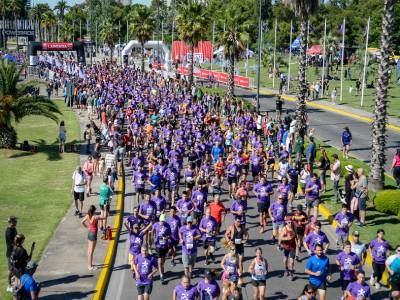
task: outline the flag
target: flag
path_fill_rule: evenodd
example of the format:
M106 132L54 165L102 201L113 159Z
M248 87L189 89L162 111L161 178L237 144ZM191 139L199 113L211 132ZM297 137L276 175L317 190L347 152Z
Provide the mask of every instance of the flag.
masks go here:
M339 28L339 32L342 33L344 32L344 23L342 23Z

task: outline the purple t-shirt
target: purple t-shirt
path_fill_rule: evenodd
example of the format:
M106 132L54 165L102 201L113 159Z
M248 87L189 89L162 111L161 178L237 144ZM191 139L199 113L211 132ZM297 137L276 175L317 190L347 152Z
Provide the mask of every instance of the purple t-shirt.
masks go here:
M152 196L151 200L155 203L156 207L156 214L158 217L165 208L167 203L166 204L166 199L162 196L161 195L157 197L156 196Z
M258 194L257 201L258 202L262 203L269 202L270 200L270 195L268 194L273 193L273 191L272 186L268 183L265 184L259 183L254 186L254 191Z
M277 190L278 194L282 196L285 201L289 198L288 197L290 190L290 184L283 185L285 184L280 183L277 188Z
M305 188L307 189L312 187L314 189L306 193L306 199L313 200L318 199L319 197L319 192L321 188L321 183L320 185L319 179L315 184L311 179L307 181Z
M247 206L247 202L243 200L238 200L240 201L234 201L231 206L230 210L232 211L230 212L238 212L243 213L239 216L241 216L241 224L245 224L246 222L246 216ZM237 215L231 214L234 220Z
M135 224L138 224L140 226L141 222L142 224L143 222L142 218L138 216L137 216L132 215L128 216L126 220L129 224L130 229L132 229Z
M228 165L227 168L228 177L235 178L237 176L238 168L236 164L232 163Z
M157 260L152 256L151 255L147 255L146 257L141 254L140 254L135 257L134 262L137 267L139 275L140 275L139 278L136 283L138 285L143 285L150 284L153 280L148 278L148 275L153 272L153 270L157 268L158 267Z
M277 224L282 224L284 223L285 215L285 207L284 205L279 203L277 201L273 203L270 208L271 208L272 216L274 219L274 223Z
M352 266L359 265L360 261L358 257L355 253L351 252L348 254L343 251L342 252L338 254L336 258L339 262L341 267L344 267L344 270L340 272L341 278L344 280L354 280L356 279L355 270L351 269Z
M203 192L199 190L195 190L193 193L192 197L192 201L194 205L194 211L200 213L201 213L205 210L204 209L205 196Z
M353 215L349 212L348 211L345 215L341 212L339 212L335 217L335 221L342 226L342 228L338 226L336 228L336 234L340 236L344 236L343 235L347 236L349 232L349 225L354 219Z
M183 199L178 200L177 205L177 206L180 210L181 223L185 222L187 217L188 217L190 210L191 210L195 207L190 199L186 199L186 200L182 198Z
M202 219L201 219L199 228L207 230L207 233L203 232L201 232L203 240L206 241L215 241L216 239L215 232L217 228L217 223L214 217L211 216L208 218L204 216Z
M134 185L136 189L143 188L145 187L145 183L146 177L145 173L143 171L139 172L140 171L136 171L133 173L134 181Z
M182 252L186 254L193 254L197 252L197 248L198 244L197 240L194 240L194 237L202 235L197 227L193 226L192 225L190 229L186 226L184 226L180 228L180 232L182 236L183 241Z
M365 297L370 297L371 294L369 285L366 283L362 284L362 285L355 281L349 284L347 288L347 291L349 291L353 297L357 299L360 297L360 298Z
M160 222L158 222L152 225L153 229L155 232L155 244L156 248L164 248L168 247L169 243L169 238L171 235L171 230L169 224L165 222L163 224Z
M169 214L166 221L170 227L171 233L171 239L176 242L180 241L179 240L179 229L181 225L181 222L179 217L175 215L174 217L171 217Z
M384 264L386 259L386 253L389 248L389 244L386 240L380 241L378 239L374 239L370 244L369 247L370 247L372 251L373 261L379 264Z
M308 246L312 252L315 250L315 246L318 244L320 244L322 245L326 243L329 243L329 241L325 233L321 231L318 234L313 231L311 232L310 232L304 240L305 243L309 245Z
M187 289L184 289L182 285L181 284L177 284L179 285L176 285L175 290L177 297L176 299L179 300L195 300L198 296L198 292L195 285L189 285Z
M205 279L201 279L197 286L197 289L200 295L200 299L203 300L211 300L220 296L220 289L217 282L214 280L208 283L205 282Z
M143 220L144 224L149 224L152 219L155 216L156 212L156 207L155 203L151 200L149 202L143 201L141 203L139 208L139 212L143 215L148 216L149 218Z
M253 172L259 172L261 169L261 164L260 166L261 161L261 157L255 154L254 154L250 156L251 167Z
M139 232L138 235L131 231L130 234L130 245L129 252L133 255L135 256L141 253L141 249L143 242L144 238L143 240L144 235L143 232Z

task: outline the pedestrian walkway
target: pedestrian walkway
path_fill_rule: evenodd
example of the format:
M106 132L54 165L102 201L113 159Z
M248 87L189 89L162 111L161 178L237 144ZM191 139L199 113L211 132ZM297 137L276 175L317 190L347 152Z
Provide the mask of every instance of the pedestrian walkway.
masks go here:
M61 221L53 236L43 254L36 273L37 281L41 283L40 299L91 299L97 282L108 247L109 241L105 240L101 240L99 235L94 255L94 264L99 269L92 271L88 271L87 264L87 229L81 225L82 218L74 217L75 208L71 195L71 206L66 213L65 217ZM85 213L92 204L98 208L99 199L98 192L101 182L101 178L95 175L92 183L93 193L91 197L85 197L83 212ZM82 112L77 115L80 124L81 132L83 132L88 121L87 112ZM114 224L114 214L116 206L116 197L114 195L110 210L111 214L108 220L108 224ZM82 151L80 158L81 166L87 157ZM73 172L75 170L71 170L71 177Z

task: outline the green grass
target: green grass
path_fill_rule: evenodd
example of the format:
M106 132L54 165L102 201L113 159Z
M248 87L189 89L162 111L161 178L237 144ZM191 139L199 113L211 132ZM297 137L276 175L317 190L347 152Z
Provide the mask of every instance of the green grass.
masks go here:
M368 203L366 218L367 227L359 227L354 224L352 230L356 229L361 233L361 237L364 242L369 242L375 237L377 229L383 228L386 233L385 237L393 247L400 243L400 220L398 217L379 212L374 209L373 202L374 194L373 192L369 192L370 201ZM351 164L355 168L362 168L368 172L368 165L361 161L352 157L346 160L343 159L341 151L333 147L323 143L316 139L315 140L317 144L323 146L326 150L330 158L335 152L341 161L342 171L342 177L339 186L344 187L344 176L346 175L345 166ZM330 172L328 172L327 179L327 192L322 195L321 198L324 202L325 205L331 213L335 213L339 211L341 207L341 203L336 203L333 199L332 181L329 179ZM395 181L389 177L385 175L385 188L395 188ZM318 151L317 158L318 160L320 155Z
M16 126L19 142L26 140L31 144L37 144L39 149L37 154L15 150L0 150L0 180L1 184L0 201L2 207L0 211L0 218L4 231L7 225L6 220L9 215L16 215L18 219L17 231L26 235L25 248L29 251L32 242L36 241L36 248L33 259L38 260L60 221L65 214L71 203L70 187L71 183L71 175L74 169L79 163L79 155L75 153L65 153L61 155L58 152L58 126L54 121L41 117L28 117ZM67 132L67 141L80 140L80 129L75 113L70 111L63 102L58 100L57 103L63 114L59 119L65 121ZM5 258L0 260L0 299L6 299L11 296L5 293L7 281L7 267ZM0 245L0 253L5 253L5 245L4 240Z
M348 105L355 108L360 108L369 112L372 112L376 94L376 89L365 89L364 98L364 103L362 107L360 105L361 96L355 96L355 82L358 75L354 68L352 68L352 80L344 80L343 87L343 100L341 104ZM389 115L395 117L400 117L400 102L395 100L400 97L400 85L395 84L396 76L396 70L394 66L392 69L392 79L390 83L388 111ZM260 86L266 88L273 89L273 80L269 76L267 67L261 67L261 79ZM331 101L330 93L335 86L337 89L337 103L340 105L340 80L331 80L329 86L329 94L322 99ZM309 66L307 76L309 83L311 83L321 78L322 72L322 68L319 68L319 75L316 74L316 68ZM257 73L254 71L253 66L257 65L257 60L253 58L249 60L249 75L252 79L253 85L255 85L257 81ZM291 76L297 76L298 72L298 67L297 58L292 56L291 71ZM245 60L240 60L236 65L239 71L239 75L246 76L245 64ZM297 81L292 81L290 85L290 93L296 94L297 90ZM279 86L279 79L275 79L274 89L278 90ZM337 73L335 70L331 75L340 78L340 67ZM287 66L281 66L280 71L287 74ZM215 64L212 69L216 71L221 71L221 67ZM349 86L353 87L352 95L349 94ZM209 68L209 65L205 64L201 67ZM283 61L288 61L287 55ZM376 80L373 81L376 87ZM370 83L372 76L368 80Z

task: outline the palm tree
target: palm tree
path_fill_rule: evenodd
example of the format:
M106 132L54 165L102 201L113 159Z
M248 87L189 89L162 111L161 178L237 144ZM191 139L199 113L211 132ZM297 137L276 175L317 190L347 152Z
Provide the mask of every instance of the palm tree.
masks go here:
M339 48L339 44L337 39L330 31L326 36L325 44L326 48L326 53L328 54L327 69L327 77L330 73L330 71L332 67L333 61L333 56L337 51ZM319 42L321 46L322 44L323 46L323 37L322 37Z
M155 29L156 25L155 19L153 15L152 11L149 7L142 5L135 7L135 8L128 17L129 18L130 30L133 35L137 38L141 45L141 68L144 72L145 61L144 63L145 57L145 50L144 46L146 42L150 39Z
M56 18L54 14L51 10L47 10L42 16L41 24L45 31L44 36L45 39L50 41L50 36L52 25L53 27L56 23Z
M230 99L232 99L234 95L234 71L235 61L242 52L246 50L246 45L249 39L248 33L244 30L245 24L241 23L240 16L237 12L233 6L231 6L226 10L225 21L225 31L222 31L217 37L217 41L218 47L223 46L224 59L228 62L228 73L227 96Z
M56 5L54 8L58 13L58 16L62 22L63 18L64 20L64 17L66 10L70 7L66 4L68 3L64 0L60 0Z
M304 136L306 129L307 114L305 100L306 102L307 88L308 88L307 83L306 77L307 67L306 63L307 59L306 55L307 35L307 29L309 17L316 12L319 6L320 0L284 0L284 2L292 8L296 15L300 17L301 24L300 33L300 46L299 69L299 91L296 104L296 115L297 125L301 136Z
M202 3L201 3L196 0L189 0L185 3L182 3L178 9L178 14L176 17L176 25L179 36L185 43L189 45L190 58L189 65L189 85L191 86L193 82L193 67L194 61L193 57L194 53L194 49L202 38L208 31L208 18L206 14L206 11Z
M17 15L19 15L20 14L22 10L22 5L23 7L21 0L9 0L8 7L9 13L10 11L13 16L14 20L16 26L17 20ZM17 50L18 48L18 33L16 36L16 40ZM18 32L17 29L16 32Z
M8 11L9 0L0 0L0 12L2 16L2 23L5 24L5 18ZM4 25L2 29L2 34L4 46L5 47L6 40L5 35L5 30Z
M0 63L0 148L14 148L17 141L17 135L15 130L13 127L13 123L19 123L24 117L32 115L39 115L58 121L57 114L62 114L55 103L43 96L30 96L29 93L33 86L32 84L20 85L17 84L21 74L22 68L17 68L16 63L6 60L2 60Z
M388 89L391 75L391 52L390 42L392 38L392 32L394 20L394 7L396 0L384 0L381 34L380 63L378 71L378 77L377 94L374 109L374 120L372 124L372 145L369 180L369 186L374 191L378 191L384 189L384 174L386 158L385 151L387 140L386 132L387 116Z
M118 34L119 30L117 25L113 24L111 20L107 19L103 25L101 27L100 33L100 37L103 41L106 45L107 44L110 49L110 57L111 63L113 60L113 55L115 44L118 39Z

